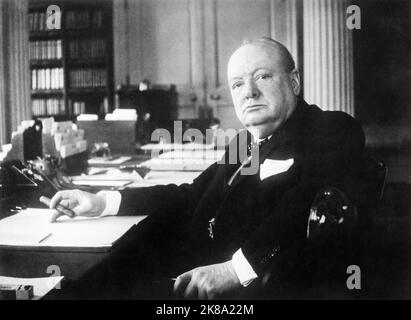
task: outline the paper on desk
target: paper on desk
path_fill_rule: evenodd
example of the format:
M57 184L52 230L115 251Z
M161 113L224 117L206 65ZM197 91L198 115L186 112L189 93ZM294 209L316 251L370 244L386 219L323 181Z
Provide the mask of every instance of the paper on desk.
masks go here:
M131 183L134 181L144 180L136 171L130 172L132 173L127 172L127 173L123 172L118 169L109 169L103 174L94 174L75 176L70 177L73 184L78 185L98 186L121 187Z
M78 180L85 180L96 181L100 180L105 181L113 180L114 181L119 181L140 180L144 179L135 171L129 172L124 172L118 169L107 169L105 173L99 174L90 174L86 175L86 174L76 176L72 176L69 178L73 181Z
M184 183L192 183L194 179L198 177L201 173L201 171L150 171L146 176L144 181L148 183L163 184L169 184L173 183L178 185Z
M131 159L131 156L119 156L121 157L109 158L100 158L98 157L92 158L88 160L88 164L121 164Z
M179 143L152 143L148 144L141 146L141 149L146 151L149 150L182 150L183 148L183 144Z
M214 160L204 159L180 159L155 158L142 162L141 165L151 169L151 170L155 170L162 171L160 170L169 171L203 171L215 162Z
M24 278L8 277L0 276L0 284L5 285L29 285L33 286L33 296L32 300L37 300L45 296L48 292L57 287L61 282L64 277L62 276L57 276L37 278Z
M50 247L75 247L79 248L84 247L110 247L124 234L133 226L143 220L147 216L112 216L91 218L79 217L72 219L65 216L60 218L56 223L49 223L53 210L46 209L39 209L29 208L15 215L5 218L0 221L0 246L9 246ZM39 241L47 237L45 241Z
M171 159L180 159L187 160L202 159L216 161L220 160L224 155L225 151L226 150L209 150L205 149L195 150L197 149L191 150L187 149L185 150L180 150L165 152L159 155L158 158Z
M149 150L205 150L214 149L215 145L213 144L208 144L189 142L191 143L183 143L185 144L179 143L152 143L141 146L141 149L146 151Z
M133 182L131 181L117 180L74 180L71 182L75 185L97 186L106 187L123 187Z

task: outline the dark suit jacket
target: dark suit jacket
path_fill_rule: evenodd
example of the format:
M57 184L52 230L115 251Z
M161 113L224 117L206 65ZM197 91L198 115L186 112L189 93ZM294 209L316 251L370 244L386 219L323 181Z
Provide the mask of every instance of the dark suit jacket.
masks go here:
M173 224L171 217L182 217L187 228L180 256L176 259L183 262L186 269L208 264L230 260L234 252L240 248L257 274L261 274L273 259L293 245L304 241L310 207L316 193L323 187L334 186L342 190L355 202L356 198L356 181L363 168L364 133L358 123L350 116L342 112L323 111L316 106L307 104L300 100L295 111L282 127L275 132L269 141L260 150L260 164L266 159L284 160L294 158L294 164L285 172L271 176L261 181L258 173L254 175L238 175L230 187L227 182L240 164L229 164L227 158L224 164L213 164L206 170L191 184L159 186L140 189L128 189L121 191L122 197L119 214L146 214L162 216ZM215 217L214 239L210 239L208 229L209 221ZM229 148L236 142L234 138Z

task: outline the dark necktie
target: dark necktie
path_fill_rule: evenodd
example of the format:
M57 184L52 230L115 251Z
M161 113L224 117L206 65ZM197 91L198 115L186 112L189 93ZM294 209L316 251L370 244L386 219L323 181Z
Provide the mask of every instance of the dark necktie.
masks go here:
M244 160L240 166L234 173L231 177L228 182L228 186L231 186L233 182L236 177L240 172L242 168L251 162L252 155L252 151L254 151L256 147L257 148L258 148L257 152L261 148L269 141L270 137L266 137L268 138L263 139L258 142L255 141L247 145L247 159ZM208 226L209 236L212 240L214 238L215 218L212 218L209 222Z
M263 139L258 142L255 141L251 143L247 146L247 154L248 158L244 160L240 166L234 173L231 177L228 182L228 184L230 187L236 177L243 168L251 162L252 155L252 151L256 149L254 148L258 148L257 152L258 151L264 146L262 145L266 144L269 140L268 136L267 138Z
M249 144L248 143L247 150L247 155L250 156L251 154L251 150L252 150L258 147L260 149L269 141L269 137L263 139L258 142L255 141Z

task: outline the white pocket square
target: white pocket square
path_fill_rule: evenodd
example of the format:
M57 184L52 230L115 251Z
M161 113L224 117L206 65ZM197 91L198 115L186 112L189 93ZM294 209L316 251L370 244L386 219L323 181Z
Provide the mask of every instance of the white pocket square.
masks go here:
M276 160L266 159L260 166L260 179L263 180L273 175L274 175L287 171L294 164L294 160L292 157L291 159L285 160Z

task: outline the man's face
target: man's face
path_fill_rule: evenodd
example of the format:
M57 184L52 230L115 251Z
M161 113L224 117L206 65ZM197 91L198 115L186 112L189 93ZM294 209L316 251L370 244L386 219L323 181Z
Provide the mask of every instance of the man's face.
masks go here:
M297 71L291 72L286 72L281 56L276 48L268 45L260 44L249 44L239 48L231 57L228 66L228 81L236 113L239 119L242 123L252 134L258 138L263 138L273 133L291 114L295 110L296 98L299 92L299 77Z

